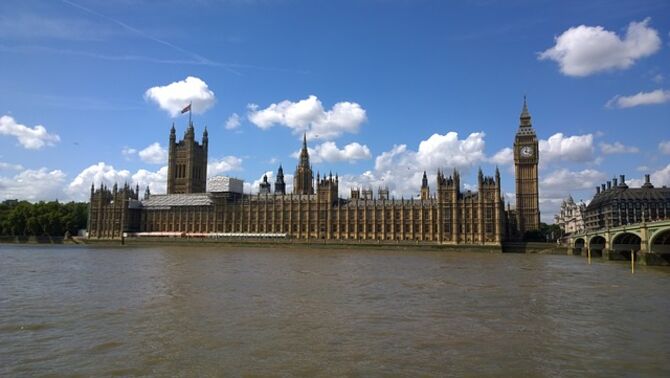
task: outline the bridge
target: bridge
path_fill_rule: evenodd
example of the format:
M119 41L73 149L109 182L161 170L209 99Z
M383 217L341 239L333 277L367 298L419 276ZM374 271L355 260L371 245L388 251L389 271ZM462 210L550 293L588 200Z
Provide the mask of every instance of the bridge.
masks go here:
M568 254L587 256L590 252L591 257L600 257L610 260L631 260L631 253L637 262L644 265L670 265L670 220L661 220L657 221L644 222L603 229L583 231L568 236Z

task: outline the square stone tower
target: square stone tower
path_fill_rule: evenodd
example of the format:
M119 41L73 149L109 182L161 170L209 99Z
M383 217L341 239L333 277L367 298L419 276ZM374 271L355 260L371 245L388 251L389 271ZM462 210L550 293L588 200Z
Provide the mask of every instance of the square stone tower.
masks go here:
M182 140L177 143L174 123L170 131L169 144L168 177L167 182L167 194L188 193L203 193L206 191L208 148L208 133L206 127L203 133L201 145L195 140L193 123L190 122Z

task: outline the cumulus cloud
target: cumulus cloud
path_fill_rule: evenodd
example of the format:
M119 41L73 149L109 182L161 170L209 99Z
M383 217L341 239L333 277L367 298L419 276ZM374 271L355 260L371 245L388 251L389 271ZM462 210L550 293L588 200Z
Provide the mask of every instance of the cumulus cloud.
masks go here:
M32 128L18 123L16 121L12 116L5 115L0 118L0 135L4 135L16 137L18 141L24 148L36 150L48 146L52 146L60 141L60 137L55 134L49 134L43 125L37 125Z
M316 96L311 95L306 99L295 102L287 100L271 105L261 110L257 104L248 104L248 118L251 123L262 129L268 129L276 125L280 125L290 128L294 134L301 134L306 131L308 139L319 138L327 140L336 138L345 133L357 133L361 125L367 119L366 112L359 104L352 102L338 102L331 109L326 111L321 102Z
M351 188L360 187L377 189L379 187L387 187L392 196L410 198L418 195L423 171L427 172L432 187L435 180L435 175L438 168L444 170L449 175L454 168L465 173L477 165L488 161L484 152L484 132L471 133L465 139L459 139L457 132L449 132L443 135L435 134L420 142L416 150L409 149L405 144L395 145L389 150L378 155L375 160L374 168L359 175L342 175L340 182L340 195L348 196Z
M0 176L0 199L4 200L9 199L16 199L33 201L63 199L65 195L63 191L63 186L66 176L64 172L60 170L53 170L49 171L46 167L35 170L29 169L21 172L11 177L6 177Z
M606 103L606 107L611 108L629 108L639 106L660 104L670 102L670 90L658 89L650 92L640 92L634 95L628 96L615 96Z
M251 183L247 182L244 183L244 192L247 193L255 194L259 193L259 188L263 178L263 175L267 175L268 181L271 185L271 190L274 194L275 173L272 171L267 171ZM293 189L293 174L284 173L284 181L286 185L286 193L291 193Z
M167 149L163 148L158 142L156 142L139 151L138 155L142 161L152 164L166 164L168 159L168 153Z
M241 124L241 120L239 115L237 113L233 113L227 120L225 125L225 129L229 130L233 130L239 128Z
M665 140L660 142L658 148L661 153L670 155L670 140Z
M508 165L513 163L514 155L513 157L513 152L512 148L507 147L502 149L495 154L489 159L492 163L500 165Z
M570 136L566 136L562 133L557 133L546 139L542 139L538 141L538 145L540 152L540 163L543 167L549 164L563 161L576 162L590 162L594 161L594 154L595 150L593 141L594 137L592 134ZM514 157L512 148L507 147L496 152L493 156L488 158L489 162L500 165L511 165L514 161ZM615 142L615 145L608 145L612 147L618 147Z
M310 159L313 163L330 162L339 162L343 161L351 163L354 163L358 160L365 160L371 158L371 153L368 147L355 142L348 144L341 149L338 148L335 142L329 141L316 146L313 148L308 148ZM291 155L298 159L300 151L296 151Z
M670 163L666 166L656 171L651 174L651 181L654 185L658 187L663 186L670 186Z
M147 89L144 95L146 99L154 102L162 109L168 112L172 118L179 115L182 109L190 103L192 103L192 113L201 114L205 112L215 104L215 94L202 79L192 76L188 76L185 80L174 82L165 86L157 86Z
M539 188L539 198L542 221L552 224L554 215L559 211L562 200L569 195L573 195L576 199L585 198L591 198L592 192L595 187L606 180L606 174L602 172L592 169L586 169L579 171L573 171L563 168L561 168L540 177Z
M126 183L134 186L138 183L142 189L149 186L152 193L165 193L167 180L167 165L156 171L149 171L142 168L133 174L129 171L124 169L118 170L113 166L104 162L100 162L84 169L69 183L65 189L65 193L72 199L80 201L87 201L89 197L91 183L98 187L101 183L111 188L115 183L119 185Z
M541 164L547 164L560 161L583 162L588 162L593 160L594 148L592 134L570 136L566 136L562 133L557 133L544 140L539 140L540 160Z
M238 171L242 170L242 159L234 156L227 156L217 159L211 160L208 164L208 177L210 177L233 171Z
M661 40L657 31L649 26L650 17L640 22L631 22L628 26L625 36L621 38L614 32L606 30L601 26L590 26L582 25L568 29L555 39L555 45L539 54L538 59L543 60L552 60L558 63L561 71L564 75L582 77L603 71L619 69L626 69L633 65L637 60L651 55L660 49Z
M640 148L633 146L626 146L619 142L615 142L611 144L603 142L599 144L602 154L623 154L638 153Z

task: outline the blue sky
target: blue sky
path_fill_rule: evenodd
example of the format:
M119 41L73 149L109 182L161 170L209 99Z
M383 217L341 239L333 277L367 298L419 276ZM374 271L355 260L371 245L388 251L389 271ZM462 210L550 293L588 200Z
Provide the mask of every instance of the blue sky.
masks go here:
M154 192L165 191L165 148L171 123L175 122L179 135L186 128L187 116L172 116L177 108L193 100L196 131L199 135L206 124L210 137L210 175L223 174L244 178L251 192L265 171L275 171L280 162L292 174L303 131L309 134L315 171L340 173L343 197L350 186L388 186L397 197L417 195L422 171L427 170L433 183L436 168L461 170L470 189L479 166L490 175L499 164L506 194L515 192L509 155L525 93L541 145L541 204L543 221L550 221L562 198L571 193L576 199L590 200L594 186L620 173L638 181L647 172L656 185L670 185L670 87L670 4L664 1L464 1L460 2L384 0L332 1L265 0L193 1L7 1L0 3L0 198L85 200L91 182L129 181L151 186Z

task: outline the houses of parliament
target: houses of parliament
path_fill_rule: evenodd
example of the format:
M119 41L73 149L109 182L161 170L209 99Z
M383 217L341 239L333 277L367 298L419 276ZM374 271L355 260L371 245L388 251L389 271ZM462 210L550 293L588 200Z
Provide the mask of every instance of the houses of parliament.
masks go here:
M205 128L200 143L196 139L194 126L190 121L182 139L177 141L174 125L169 133L167 194L152 194L147 187L141 199L139 186L91 187L89 214L88 237L94 239L118 239L126 236L145 237L174 237L259 238L270 237L303 240L406 242L464 245L497 245L539 228L538 179L538 143L525 98L514 143L516 194L516 209L506 208L501 191L501 178L497 168L493 176L486 176L479 169L476 191L462 191L460 173L438 170L435 181L430 184L425 171L421 182L416 182L420 197L408 199L391 199L387 188L379 188L375 194L371 188L352 188L348 199L339 197L339 176L314 174L305 137L293 177L293 191L287 193L283 167L279 167L273 187L265 176L256 194L244 194L241 181L225 177L207 178L208 134Z

